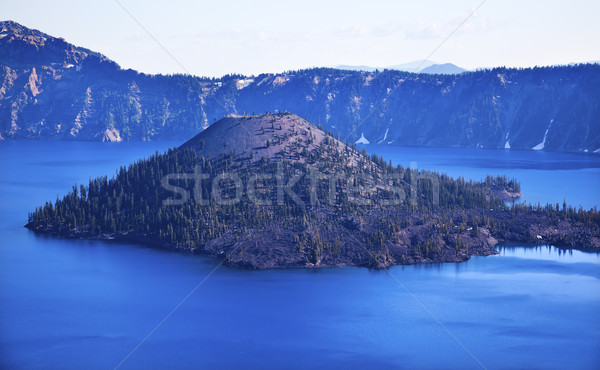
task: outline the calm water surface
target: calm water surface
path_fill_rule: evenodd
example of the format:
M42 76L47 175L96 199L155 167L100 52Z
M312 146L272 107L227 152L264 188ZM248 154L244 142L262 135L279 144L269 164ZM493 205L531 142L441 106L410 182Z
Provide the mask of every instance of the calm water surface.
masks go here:
M476 257L465 263L393 267L389 273L361 268L302 270L243 271L220 267L172 317L124 364L123 368L241 368L323 367L342 368L479 368L478 361L488 368L527 368L584 369L597 368L600 361L600 255L573 251L564 251L551 247L526 248L514 245L500 247L498 256ZM34 235L23 227L29 210L64 193L75 183L86 183L90 177L113 173L117 167L179 143L138 143L116 144L39 142L0 142L0 368L114 368L217 264L212 259L170 253L135 245L94 241L68 240ZM582 155L449 149L369 147L398 163L416 161L419 168L437 168L454 175L479 178L488 173L506 173L522 179L527 201L568 201L590 207L600 204L597 189L600 182L600 157ZM454 340L440 323L462 344Z

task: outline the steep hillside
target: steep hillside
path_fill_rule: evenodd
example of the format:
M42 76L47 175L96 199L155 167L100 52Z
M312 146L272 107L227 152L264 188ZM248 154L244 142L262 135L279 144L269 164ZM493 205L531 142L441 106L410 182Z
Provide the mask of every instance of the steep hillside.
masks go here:
M321 161L329 159L332 155L336 156L349 151L347 147L337 140L329 140L327 134L320 129L310 124L305 120L295 115L286 113L255 116L228 116L220 120L218 125L212 125L182 145L182 148L192 148L204 156L216 158L222 155L232 155L238 158L245 158L252 163L263 159L276 160L284 160L288 162L305 162L310 153L319 152ZM355 164L359 161L357 156L346 153L349 163ZM328 151L318 151L327 142Z
M125 70L101 55L11 22L2 22L0 36L0 134L2 138L117 141L122 140L179 140L188 138L221 117L233 114L291 111L338 134L343 139L389 145L477 147L600 152L600 64L522 69L498 68L454 75L418 74L397 71L365 72L321 68L255 76L230 75L217 79L181 75L153 76Z

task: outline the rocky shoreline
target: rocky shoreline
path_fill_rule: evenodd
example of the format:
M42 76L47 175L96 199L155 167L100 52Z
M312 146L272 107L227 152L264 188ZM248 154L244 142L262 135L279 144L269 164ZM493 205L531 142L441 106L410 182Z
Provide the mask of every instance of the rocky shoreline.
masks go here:
M29 224L25 226L37 233L53 235L73 239L86 239L124 241L176 252L204 255L225 260L224 265L247 269L302 268L356 266L375 268L384 268L394 265L407 265L427 263L465 262L472 256L486 256L499 253L493 247L506 242L528 245L551 245L562 248L594 252L600 252L600 235L584 225L563 220L554 220L543 214L515 214L505 210L491 211L467 210L467 217L493 217L498 220L506 220L518 226L508 229L505 222L493 227L468 226L469 224L458 224L442 236L436 229L441 229L441 215L406 215L408 222L413 224L399 230L397 240L385 242L381 248L375 249L360 239L369 235L369 229L361 224L353 225L351 219L340 227L331 227L324 231L322 225L309 225L302 229L287 225L273 225L248 231L242 235L226 233L196 248L183 248L168 242L160 241L152 233L146 234L136 232L92 234L70 230L58 230L50 225L46 227ZM319 235L324 238L324 247L321 255L315 257L307 247L302 247L302 241L313 239L316 228L320 227ZM465 210L452 215L452 219L465 217Z

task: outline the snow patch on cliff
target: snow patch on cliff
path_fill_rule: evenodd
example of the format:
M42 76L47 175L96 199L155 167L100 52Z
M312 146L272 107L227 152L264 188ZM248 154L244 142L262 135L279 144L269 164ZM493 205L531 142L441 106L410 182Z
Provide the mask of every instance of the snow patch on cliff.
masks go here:
M386 140L389 130L389 129L390 128L386 129L386 131L384 135L384 138L377 143L380 144Z
M248 86L254 82L254 79L240 79L236 81L236 86L238 90L240 90Z
M367 144L371 143L365 138L364 133L361 133L361 138L355 142L357 143L355 144Z
M549 121L551 122L545 132L544 137L542 142L532 148L534 150L543 150L545 146L547 135L552 125L553 121L553 119Z

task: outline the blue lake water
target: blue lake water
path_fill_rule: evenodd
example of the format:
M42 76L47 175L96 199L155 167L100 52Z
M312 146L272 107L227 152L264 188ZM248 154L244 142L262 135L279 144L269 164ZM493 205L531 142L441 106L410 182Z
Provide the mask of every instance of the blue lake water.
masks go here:
M600 254L543 247L509 245L499 248L500 255L474 258L465 263L392 267L389 272L355 268L301 270L248 271L219 267L195 292L121 367L125 368L310 368L480 368L480 364L490 369L521 368L590 369L600 365ZM30 210L48 200L64 195L74 183L86 183L90 177L114 173L117 167L179 143L126 143L2 142L0 150L0 368L115 368L217 265L217 261L116 242L69 240L38 236L23 228ZM406 165L416 161L418 168L439 169L452 175L478 179L488 173L513 175L522 181L526 202L562 202L563 198L587 208L600 205L600 156L570 154L483 150L405 148L368 146L367 150Z

